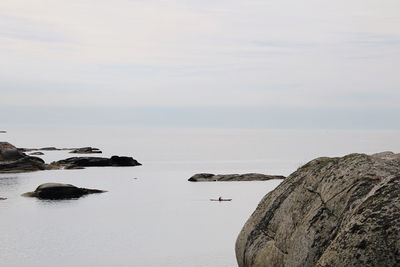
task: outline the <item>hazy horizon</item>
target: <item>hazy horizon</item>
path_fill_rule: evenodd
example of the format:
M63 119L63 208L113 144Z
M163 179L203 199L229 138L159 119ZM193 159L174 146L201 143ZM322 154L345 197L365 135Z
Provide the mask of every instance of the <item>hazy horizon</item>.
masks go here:
M144 127L185 127L264 129L400 129L400 77L397 66L400 61L400 2L388 0L381 1L359 0L322 1L310 0L301 2L292 0L276 1L208 1L118 0L114 1L96 0L49 1L43 0L5 0L0 2L0 57L3 63L0 69L0 129L9 125L130 125Z

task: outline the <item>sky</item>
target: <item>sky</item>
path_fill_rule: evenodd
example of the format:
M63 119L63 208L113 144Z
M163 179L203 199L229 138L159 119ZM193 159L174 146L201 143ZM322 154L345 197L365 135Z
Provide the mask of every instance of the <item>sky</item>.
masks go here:
M400 2L388 0L304 0L228 0L201 1L185 0L166 1L160 0L0 0L0 124L128 124L141 126L158 127L299 128L325 128L400 129L400 12Z

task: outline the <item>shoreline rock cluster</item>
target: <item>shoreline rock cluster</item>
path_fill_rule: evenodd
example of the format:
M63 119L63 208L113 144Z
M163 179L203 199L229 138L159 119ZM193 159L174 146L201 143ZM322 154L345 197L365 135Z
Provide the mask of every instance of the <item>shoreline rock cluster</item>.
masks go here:
M189 177L188 181L195 182L204 182L225 181L265 181L275 179L285 179L285 177L284 176L274 175L268 175L256 173L238 174L216 174L218 175L207 173L200 173L193 175L190 179Z
M400 260L400 154L385 152L373 155L353 154L336 158L318 158L309 162L290 175L274 190L264 197L241 231L237 239L235 250L239 267L288 266L397 266Z
M40 151L66 151L70 150L69 154L70 153L81 154L93 154L102 153L102 151L100 149L91 147L71 148L65 148L47 147L44 147L40 148L19 148L17 149L21 152L33 152L37 151L41 153L44 153Z
M36 151L36 149L27 149L25 148L19 149L7 142L0 142L0 173L15 173L36 171L43 170L52 170L65 168L66 169L80 169L86 167L99 167L140 166L141 164L136 160L131 157L121 156L112 156L111 158L97 157L73 157L47 164L40 158L25 154L24 152ZM53 147L45 147L37 150L51 151L56 150L71 150L69 149L60 149ZM99 151L99 149L88 147L80 151ZM98 153L100 152L93 152Z

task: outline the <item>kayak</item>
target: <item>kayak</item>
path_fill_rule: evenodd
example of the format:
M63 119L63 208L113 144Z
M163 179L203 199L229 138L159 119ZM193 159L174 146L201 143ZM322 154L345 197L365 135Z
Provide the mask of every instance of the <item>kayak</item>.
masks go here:
M216 199L210 199L210 201L230 201L233 199L220 199L222 200Z

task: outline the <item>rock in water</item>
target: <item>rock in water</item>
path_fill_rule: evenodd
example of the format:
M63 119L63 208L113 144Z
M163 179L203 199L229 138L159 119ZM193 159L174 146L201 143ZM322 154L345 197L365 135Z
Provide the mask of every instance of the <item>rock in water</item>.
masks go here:
M44 155L44 153L42 152L31 152L33 153L29 153L29 155Z
M97 148L88 147L84 147L82 148L78 148L71 151L68 153L84 154L103 153L101 152L103 151L101 151Z
M52 163L53 166L63 166L66 168L71 169L83 167L101 167L114 166L112 167L119 166L138 166L142 165L131 157L119 156L112 156L111 158L93 157L75 157L69 158Z
M31 197L36 197L42 199L48 199L52 200L63 199L67 199L78 198L84 195L95 193L102 193L107 191L95 189L79 188L75 186L69 184L53 183L46 183L37 187L37 189L33 192L28 192L22 195L24 196Z
M236 255L239 267L286 266L398 266L400 259L400 154L385 152L369 156L364 154L352 154L339 158L318 158L301 167L287 178L274 190L265 196L244 226L236 241Z
M257 173L237 174L220 174L216 175L207 173L200 173L193 175L190 179L189 177L188 181L195 182L200 182L221 181L265 181L273 179L285 179L285 176L269 175L261 174Z
M6 142L0 142L0 173L5 173L12 172L10 173L24 172L31 171L42 170L46 169L46 165L42 159L35 157L28 156L22 152L12 145Z

